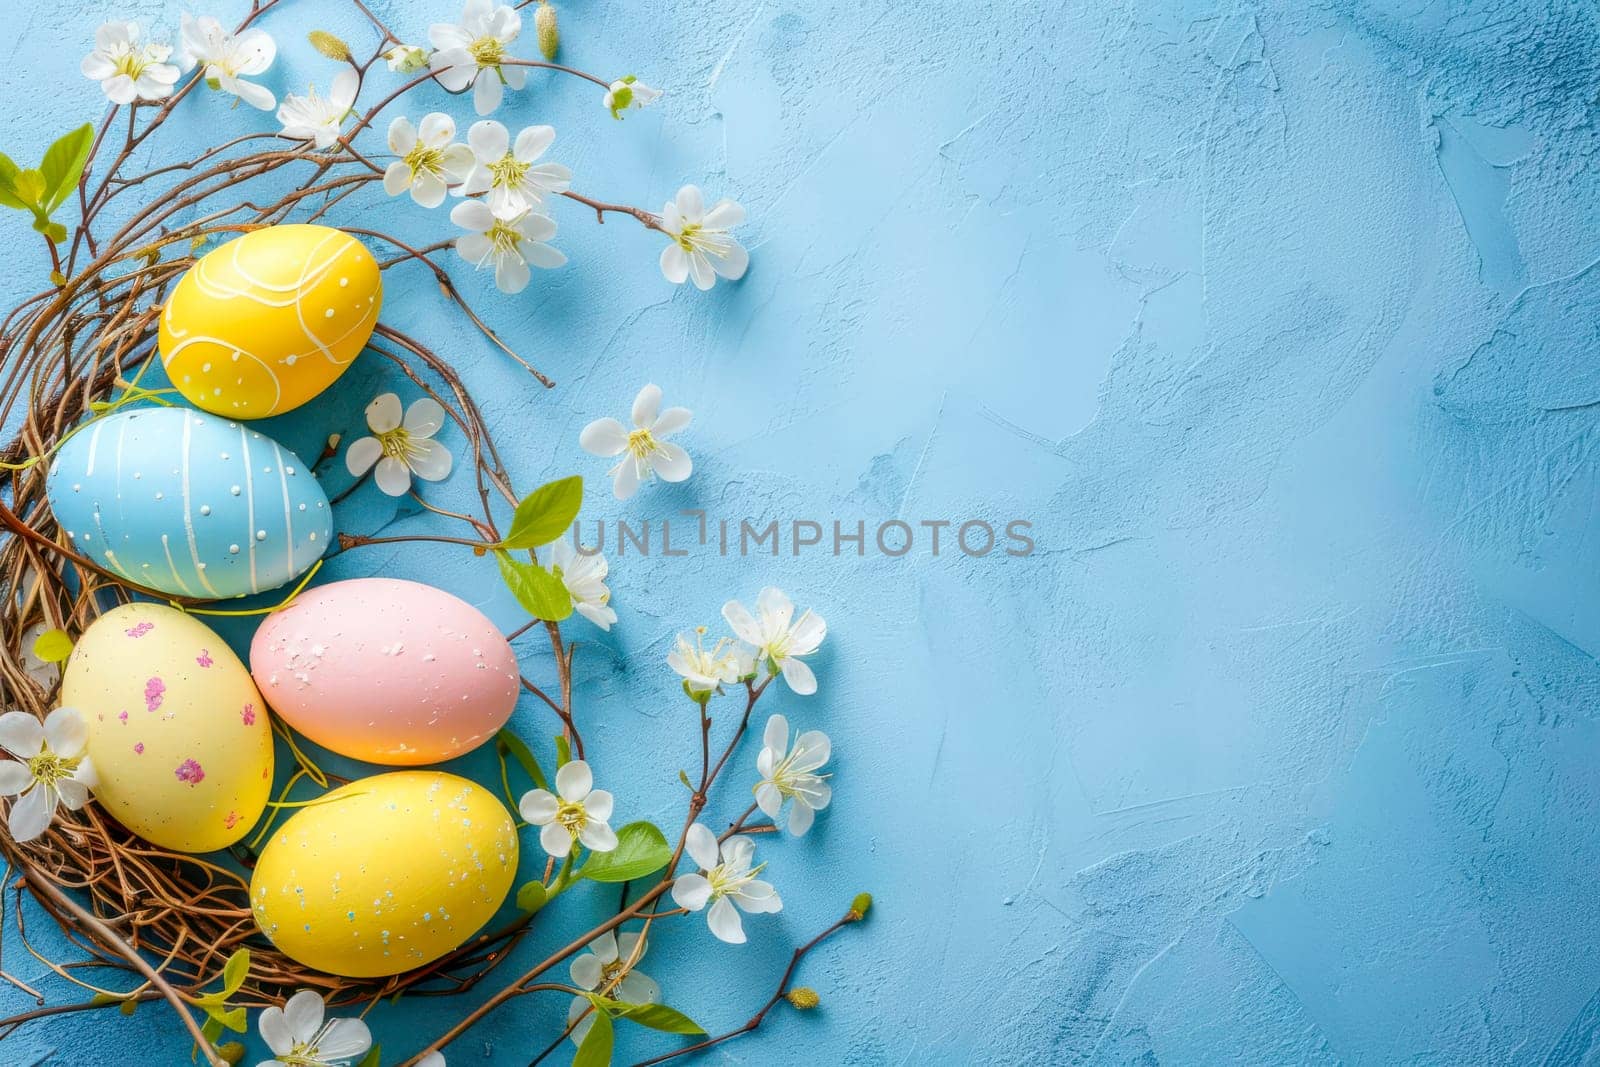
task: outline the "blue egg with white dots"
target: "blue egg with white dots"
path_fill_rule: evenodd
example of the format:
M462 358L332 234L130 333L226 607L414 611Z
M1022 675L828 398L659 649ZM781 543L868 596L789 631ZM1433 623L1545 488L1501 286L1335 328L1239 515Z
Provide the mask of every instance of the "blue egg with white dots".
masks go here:
M315 477L294 453L243 423L189 409L163 407L120 412L94 421L79 429L57 452L47 478L47 493L55 518L75 549L115 575L174 596L202 599L234 598L271 590L298 578L322 556L332 536L331 507Z

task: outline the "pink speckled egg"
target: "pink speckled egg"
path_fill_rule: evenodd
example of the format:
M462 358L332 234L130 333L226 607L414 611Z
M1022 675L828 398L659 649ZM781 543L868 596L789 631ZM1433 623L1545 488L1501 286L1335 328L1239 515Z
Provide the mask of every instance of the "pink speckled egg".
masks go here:
M386 578L365 578L337 582L304 591L286 608L267 617L256 633L250 652L251 672L265 700L293 728L332 752L375 763L402 766L426 765L462 755L491 738L508 720L518 696L521 675L509 642L481 611L449 593L420 583Z

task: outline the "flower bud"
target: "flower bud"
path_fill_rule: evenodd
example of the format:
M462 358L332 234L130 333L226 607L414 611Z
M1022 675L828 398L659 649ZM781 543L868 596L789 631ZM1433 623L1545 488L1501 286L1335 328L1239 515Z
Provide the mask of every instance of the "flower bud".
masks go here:
M816 1008L820 1002L820 998L816 991L808 987L796 987L786 992L785 997L792 1006L799 1010L810 1010Z
M846 916L847 921L858 922L865 918L872 906L873 899L870 893L863 892L856 895L852 901L850 908Z
M327 442L327 447L330 452L337 450L342 439L341 434L336 432L329 435Z
M351 57L350 47L341 38L322 30L312 30L307 35L308 41L317 52L330 59L341 62L348 61Z
M428 52L421 47L402 43L394 46L384 53L384 57L390 70L399 73L415 73L428 67Z
M560 40L557 13L554 7L546 0L540 0L535 16L536 36L541 53L546 60L554 60L559 49Z

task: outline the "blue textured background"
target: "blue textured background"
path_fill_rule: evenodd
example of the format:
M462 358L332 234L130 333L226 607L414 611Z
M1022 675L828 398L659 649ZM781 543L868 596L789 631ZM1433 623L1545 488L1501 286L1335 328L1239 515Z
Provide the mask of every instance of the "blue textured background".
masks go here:
M566 61L614 76L631 70L671 93L656 110L613 124L585 84L537 75L497 118L556 124L556 150L585 193L657 207L685 179L749 206L750 275L707 296L665 284L654 265L660 237L562 204L558 241L574 262L511 299L466 276L489 319L561 385L545 395L485 346L419 274L391 273L384 318L426 336L462 366L504 438L520 485L576 470L591 476L588 515L638 519L696 505L733 518L1032 519L1040 546L1031 558L614 559L618 627L597 640L580 619L579 695L594 762L625 817L679 818L674 769L695 759L690 723L662 660L673 632L772 581L829 619L819 696L772 704L836 739L836 803L807 840L760 841L787 910L750 921L750 946L719 946L696 919L661 934L643 969L713 1031L746 1019L792 947L867 888L880 907L804 965L825 1006L805 1018L788 1011L708 1059L752 1063L1600 1063L1600 771L1597 479L1597 23L1592 2L812 4L747 0L574 0L563 5ZM64 126L100 113L98 90L75 72L96 23L114 11L174 29L179 5L160 0L25 5L4 74L5 150L32 160ZM647 379L693 410L694 479L617 506L575 437L591 417L620 413ZM36 1024L0 1045L4 1063L187 1063L187 1044L160 1005L127 1019L109 1014ZM484 560L411 546L349 553L327 575L383 572L432 580L517 621ZM286 47L267 81L281 93L332 73L298 39L313 24L367 41L360 21L333 1L291 0L264 24ZM524 1064L567 1004L527 997L450 1049L450 1064ZM307 452L331 429L353 430L385 372L368 360L276 434ZM371 1016L386 1050L409 1053L462 1008L415 1000ZM434 240L449 223L376 191L339 217ZM185 105L190 138L276 125L207 93ZM549 910L502 978L576 930L586 905L572 898ZM370 532L397 516L370 488L340 511L340 529ZM454 4L377 2L373 7L416 38ZM43 270L20 216L0 232L25 240L5 292L32 292ZM23 952L7 925L6 967L67 997ZM742 809L753 747L711 813ZM548 677L547 651L522 641L526 670ZM530 736L551 726L527 701L515 721ZM385 532L437 527L408 512ZM429 496L466 501L462 479ZM0 986L6 1012L31 1002Z

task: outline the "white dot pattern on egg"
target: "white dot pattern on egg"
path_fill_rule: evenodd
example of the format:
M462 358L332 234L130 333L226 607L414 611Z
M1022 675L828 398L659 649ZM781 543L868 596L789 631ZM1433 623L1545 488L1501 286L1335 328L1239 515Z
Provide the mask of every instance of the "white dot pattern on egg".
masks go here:
M78 549L116 575L175 596L220 600L270 590L297 578L319 558L332 533L332 513L323 490L298 457L258 431L231 420L182 408L156 408L123 412L100 419L79 430L58 451L47 480L47 494L58 523Z
M280 950L301 963L329 973L353 977L387 976L423 966L461 945L491 919L512 888L520 852L514 823L503 804L480 785L439 771L401 771L361 779L326 794L315 805L298 810L268 841L252 874L250 896L257 925Z

